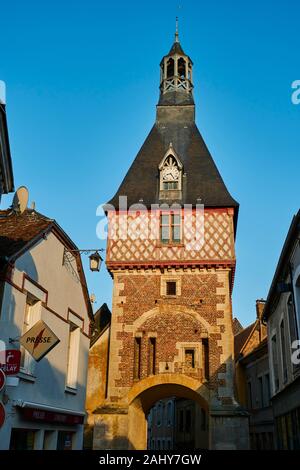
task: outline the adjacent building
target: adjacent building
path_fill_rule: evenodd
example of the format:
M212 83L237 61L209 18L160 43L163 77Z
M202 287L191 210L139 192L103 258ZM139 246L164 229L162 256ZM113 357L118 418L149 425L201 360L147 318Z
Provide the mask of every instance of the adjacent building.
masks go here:
M82 449L85 412L86 382L90 336L90 324L93 320L93 316L84 274L79 253L73 252L78 248L57 223L33 210L26 209L22 214L10 210L0 211L0 322L1 340L8 350L21 350L21 368L17 376L7 377L6 387L0 393L0 399L4 405L6 417L4 424L0 429L0 449ZM36 337L41 338L47 326L60 341L38 363L20 343L20 337L27 333L30 338L32 329L41 319L43 322L41 332ZM41 345L37 340L34 349Z
M294 217L290 226L277 266L264 309L264 318L267 323L268 335L268 341L271 387L271 396L276 428L276 445L278 449L287 449L291 450L300 449L300 351L299 345L300 315L300 210Z
M175 420L176 404L176 400L173 396L159 401L151 408L147 418L147 448L150 450L175 450L175 428L176 424Z
M159 401L152 407L147 417L148 429L147 435L148 443L148 449L153 450L170 450L179 451L201 449L206 449L208 446L208 417L206 411L202 408L193 400L182 398L171 397Z
M89 354L87 384L86 407L88 418L85 428L84 445L84 449L93 449L94 417L98 409L101 406L107 395L107 380L109 353L111 326L111 312L105 302L95 313L91 335Z
M274 449L274 423L273 412L270 393L270 376L268 346L266 326L263 321L263 314L265 301L256 300L256 321L248 327L237 332L234 338L235 348L236 372L236 391L238 400L248 410L249 418L250 446L252 450L267 450Z

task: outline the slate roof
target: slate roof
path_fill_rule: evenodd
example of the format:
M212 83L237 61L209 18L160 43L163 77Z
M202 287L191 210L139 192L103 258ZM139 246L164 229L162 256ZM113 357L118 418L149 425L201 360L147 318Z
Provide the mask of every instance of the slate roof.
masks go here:
M109 201L115 208L119 208L118 196L128 196L128 206L138 203L141 198L147 207L159 202L159 177L158 166L168 149L171 142L183 165L183 170L186 175L184 179L181 204L196 204L199 197L206 207L232 207L237 208L238 204L229 193L206 145L195 123L191 122L183 123L174 121L163 123L156 123L153 127L141 148L114 197Z
M94 316L93 332L90 343L90 347L94 344L106 329L110 326L111 322L111 312L106 303L104 303L97 311Z
M237 318L234 318L232 322L233 330L233 334L235 335L239 333L243 330L243 328L241 324Z
M155 123L132 164L115 195L109 202L115 209L119 209L119 196L126 196L128 206L142 202L148 209L153 204L158 204L166 202L170 205L174 203L196 205L200 201L206 207L230 207L235 209L235 227L237 222L238 204L228 191L209 151L195 123L193 95L191 91L178 90L161 93L157 109L157 118ZM169 147L171 143L183 166L182 193L175 192L174 197L180 196L180 200L159 200L159 172L158 167ZM184 54L179 42L175 41L170 51L169 56L175 53ZM110 210L106 205L105 209Z
M235 360L237 360L242 350L249 338L256 325L256 320L255 322L251 324L247 327L243 329L239 334L234 335L234 354Z
M168 54L168 56L170 56L176 54L187 56L186 55L184 52L180 43L175 41L172 46Z
M240 362L245 365L248 364L254 360L259 358L267 354L268 354L268 339L266 336L254 349L245 356L240 359Z

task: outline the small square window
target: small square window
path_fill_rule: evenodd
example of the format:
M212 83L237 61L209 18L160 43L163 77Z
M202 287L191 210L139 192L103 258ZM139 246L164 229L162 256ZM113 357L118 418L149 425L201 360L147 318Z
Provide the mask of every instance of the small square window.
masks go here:
M166 295L171 296L173 295L174 297L176 294L176 281L167 281L166 284Z
M185 352L185 365L190 368L195 368L195 353L194 349L186 349Z

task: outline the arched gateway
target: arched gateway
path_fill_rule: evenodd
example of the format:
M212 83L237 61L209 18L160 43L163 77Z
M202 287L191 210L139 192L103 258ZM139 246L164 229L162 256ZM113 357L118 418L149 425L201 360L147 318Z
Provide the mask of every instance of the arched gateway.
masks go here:
M97 449L124 448L146 449L146 415L156 400L169 396L181 397L199 402L208 414L209 448L228 449L244 449L248 447L248 419L235 401L233 388L233 341L231 299L235 267L235 234L238 211L238 204L229 193L195 123L195 107L193 98L192 61L183 51L176 32L175 41L169 53L161 62L160 98L157 107L156 122L113 199L106 206L108 220L107 267L114 281L111 327L100 347L102 357L88 373L95 400L88 405L89 423L93 430L93 447ZM102 380L97 394L96 387L98 370Z
M207 389L201 386L197 380L188 377L181 374L161 374L147 378L134 385L128 395L129 403L128 414L129 418L128 423L128 436L130 444L133 449L138 449L142 450L147 448L147 427L146 418L152 406L159 400L170 397L183 398L188 400L192 400L199 404L201 408L208 412L208 403L209 399Z

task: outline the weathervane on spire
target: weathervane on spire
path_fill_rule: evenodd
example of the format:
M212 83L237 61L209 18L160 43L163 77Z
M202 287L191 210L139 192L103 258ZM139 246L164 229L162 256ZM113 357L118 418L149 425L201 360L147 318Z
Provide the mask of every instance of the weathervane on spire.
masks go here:
M176 25L175 38L175 42L179 42L178 26L178 16L176 16Z

